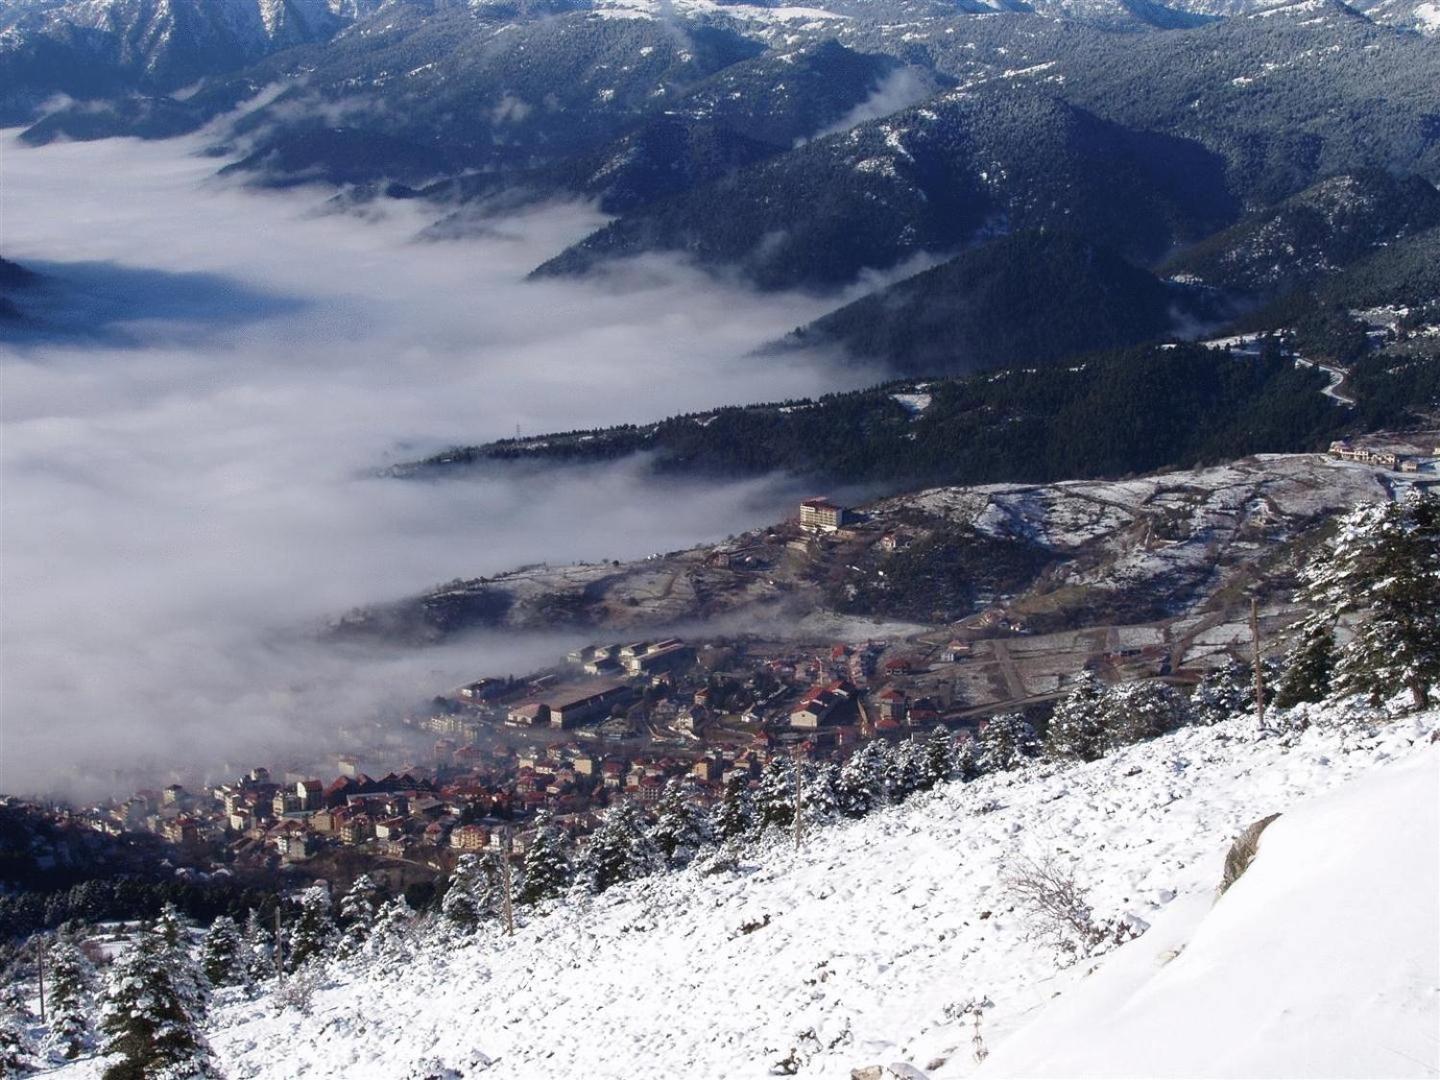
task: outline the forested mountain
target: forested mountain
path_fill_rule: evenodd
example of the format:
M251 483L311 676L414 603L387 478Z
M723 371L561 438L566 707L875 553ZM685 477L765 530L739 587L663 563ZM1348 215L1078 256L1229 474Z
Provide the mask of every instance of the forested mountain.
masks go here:
M1120 127L1060 99L1046 88L1018 80L951 92L910 109L824 138L616 222L539 268L541 274L579 273L606 259L658 249L684 251L706 265L738 266L761 287L832 286L849 282L865 267L889 267L911 255L957 249L985 232L1063 227L1104 243L1136 258L1154 257L1181 239L1198 239L1226 220L1233 209L1223 183L1224 163L1192 142Z
M1095 354L1069 367L1014 369L966 378L899 383L807 401L729 408L642 425L509 440L449 451L395 472L424 478L462 467L511 461L572 462L605 461L642 453L658 472L737 476L786 471L828 483L880 483L896 490L919 483L1039 482L1058 478L1116 475L1191 464L1246 453L1314 448L1355 421L1318 392L1325 381L1317 372L1297 368L1277 352L1254 360L1194 345Z
M1440 224L1440 191L1421 177L1400 178L1376 170L1330 178L1205 240L1166 264L1165 272L1191 274L1212 285L1240 291L1269 294L1305 284L1352 263L1382 247Z
M1201 291L1165 283L1100 247L1065 233L1018 233L965 252L942 265L864 297L795 332L783 343L790 347L839 346L855 357L881 362L901 374L957 374L1020 363L1045 364L1083 351L1130 345L1167 334L1181 318L1192 321L1214 316L1215 299Z
M978 10L912 0L837 0L832 10L679 4L661 9L642 0L557 0L519 5L397 0L376 10L346 0L300 7L253 0L93 0L89 5L29 3L5 16L0 59L15 117L58 88L88 100L49 112L26 132L30 142L125 133L159 137L193 129L247 103L216 131L231 169L257 183L354 185L359 195L418 193L442 206L582 196L620 218L544 264L540 274L584 273L612 259L652 251L682 252L707 267L738 271L764 288L832 288L920 253L948 257L994 234L1060 228L1147 267L1234 224L1301 242L1346 199L1367 205L1329 223L1334 259L1386 233L1391 218L1426 225L1423 184L1440 178L1440 52L1423 36L1378 25L1337 0L1310 0L1242 14L1103 2ZM82 70L89 81L55 82L61 72ZM1253 290L1258 269L1228 283ZM1239 233L1213 243L1246 243Z
M279 50L306 43L326 40L364 13L379 6L381 0L19 0L0 9L0 119L17 119L55 92L88 99L134 90L163 93L177 90L198 79L232 71Z
M38 284L39 276L21 265L0 257L0 321L21 319L25 315L22 305L23 293Z

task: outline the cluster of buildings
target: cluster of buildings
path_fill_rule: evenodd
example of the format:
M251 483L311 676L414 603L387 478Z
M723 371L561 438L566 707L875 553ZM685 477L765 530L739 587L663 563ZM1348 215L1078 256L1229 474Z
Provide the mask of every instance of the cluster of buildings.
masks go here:
M1330 456L1338 460L1354 462L1388 470L1406 473L1419 473L1431 466L1431 462L1426 456L1403 453L1392 448L1353 444L1345 439L1331 442L1329 449ZM1440 457L1440 445L1434 449L1434 457Z

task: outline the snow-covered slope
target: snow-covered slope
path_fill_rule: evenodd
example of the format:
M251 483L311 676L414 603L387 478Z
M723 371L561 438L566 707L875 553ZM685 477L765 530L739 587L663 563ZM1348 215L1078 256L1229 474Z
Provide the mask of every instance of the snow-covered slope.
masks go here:
M979 1034L993 1054L984 1073L1292 1074L1315 1068L1351 1075L1425 1075L1436 1066L1435 922L1435 789L1440 750L1429 745L1440 711L1390 722L1315 726L1296 734L1259 733L1247 719L1185 730L1084 766L1043 765L937 791L863 820L814 832L798 853L782 843L746 857L740 871L703 875L697 870L641 882L528 919L512 939L489 935L461 948L426 946L407 965L336 969L307 1016L265 1000L221 1008L210 1036L230 1077L405 1077L425 1058L489 1077L760 1077L786 1059L797 1075L845 1078L853 1068L904 1061L938 1079L966 1076L975 1069L968 1001L988 999ZM1076 873L1100 918L1127 916L1156 929L1102 958L1065 968L1036 940L1004 879L1017 860L1050 854ZM1212 909L1227 844L1248 823L1283 810L1248 874ZM65 1071L72 1077L95 1075L88 1062ZM1329 799L1304 801L1358 779Z
M1148 935L1043 1012L987 1061L982 1076L1307 1076L1435 1076L1440 962L1440 749L1431 749L1287 812L1262 835L1259 855L1247 873L1212 907L1203 894L1178 903Z

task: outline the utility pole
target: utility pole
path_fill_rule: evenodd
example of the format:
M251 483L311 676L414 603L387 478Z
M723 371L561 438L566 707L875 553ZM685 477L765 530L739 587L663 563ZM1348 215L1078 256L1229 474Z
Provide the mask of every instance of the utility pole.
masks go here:
M282 907L277 898L277 905L275 911L274 952L274 961L277 986L282 983L284 978L283 957Z
M800 850L803 834L803 782L801 744L796 744L793 754L794 792L793 822L794 828L794 841L796 850Z
M1252 641L1252 664L1256 715L1258 723L1263 725L1265 717L1265 693L1263 669L1262 665L1258 599L1252 598L1251 603L1250 626Z
M45 964L46 956L46 944L43 938L37 940L37 965L40 1019L42 1023L46 1022Z
M512 841L512 831L508 825L503 828L501 859L503 909L507 936L514 936L514 919L512 893L511 853Z

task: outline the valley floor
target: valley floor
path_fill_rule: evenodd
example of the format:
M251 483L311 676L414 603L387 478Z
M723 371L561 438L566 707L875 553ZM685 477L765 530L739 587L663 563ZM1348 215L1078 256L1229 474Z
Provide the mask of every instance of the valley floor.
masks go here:
M854 1068L903 1062L939 1080L975 1073L973 1018L959 1014L966 1001L987 999L979 1035L992 1054L981 1075L1276 1075L1435 1076L1440 1015L1436 865L1440 710L1360 727L1321 723L1295 734L1261 733L1248 718L1182 731L1084 766L1046 765L954 785L855 822L812 832L798 852L782 840L747 855L739 871L704 876L694 869L633 884L527 920L511 939L490 935L458 948L426 944L409 963L335 969L308 1017L264 999L219 1008L210 1038L230 1078L408 1077L431 1056L464 1076L621 1078L806 1076L848 1078ZM1019 860L1049 856L1075 872L1100 918L1125 917L1154 929L1099 960L1058 968L1004 882ZM1248 874L1216 905L1222 862L1232 838L1258 817L1284 812ZM65 1070L75 1080L99 1074L94 1062Z

